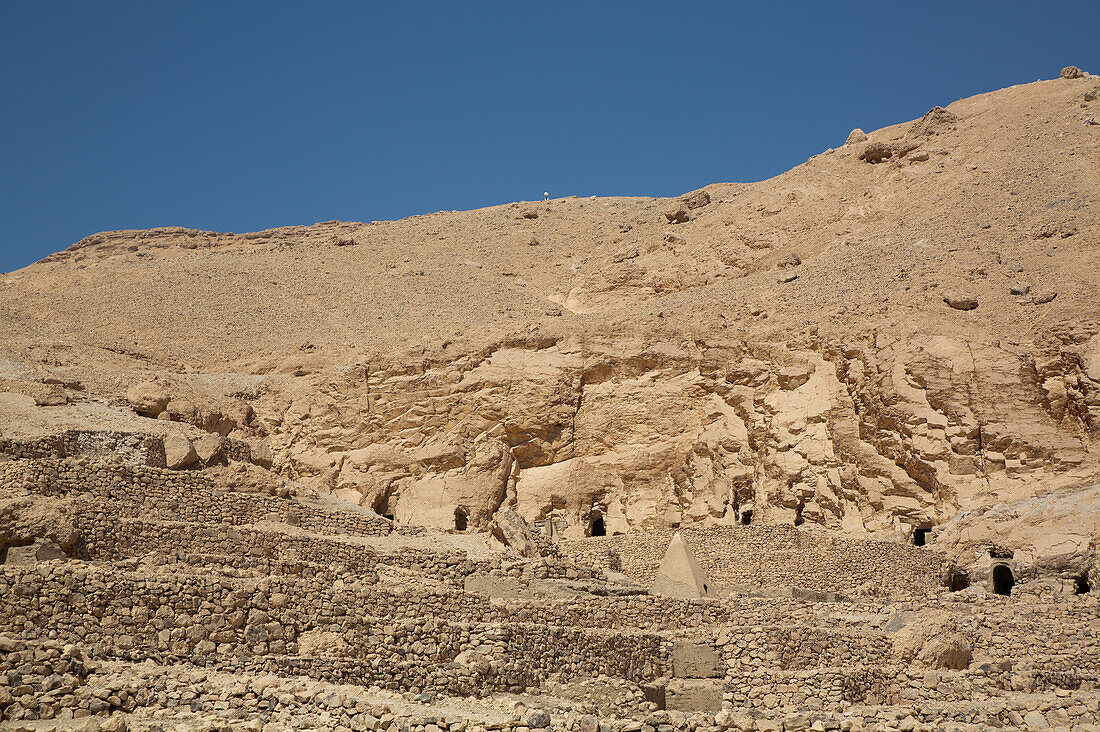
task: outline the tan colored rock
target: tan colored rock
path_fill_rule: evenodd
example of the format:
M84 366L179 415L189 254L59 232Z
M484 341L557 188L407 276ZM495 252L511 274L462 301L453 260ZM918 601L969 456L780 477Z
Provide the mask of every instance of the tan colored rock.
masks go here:
M348 654L350 650L348 643L336 633L320 630L311 630L299 634L298 641L299 654L306 657L335 657Z
M669 223L684 223L690 220L691 216L689 207L685 202L681 201L668 207L664 212L665 217Z
M171 398L165 385L155 381L145 381L130 387L126 392L126 398L132 408L139 414L149 417L156 417L166 409Z
M706 206L711 202L711 198L708 192L704 189L700 189L684 195L679 198L689 209L694 210Z
M199 462L205 465L210 465L223 459L224 440L216 435L205 435L193 441L192 445Z
M959 310L972 310L978 308L978 299L974 296L968 293L948 293L943 296L943 301L953 308Z
M190 440L180 435L170 435L164 439L164 446L166 466L171 469L182 469L190 466L199 460L199 456Z
M523 518L508 508L500 508L493 515L489 528L491 534L504 545L513 549L522 557L536 557L540 555L537 545L534 540L530 527Z

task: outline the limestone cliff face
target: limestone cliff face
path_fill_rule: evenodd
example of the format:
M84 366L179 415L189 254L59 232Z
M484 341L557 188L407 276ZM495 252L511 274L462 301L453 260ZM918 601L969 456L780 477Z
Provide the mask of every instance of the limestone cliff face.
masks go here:
M859 135L776 178L752 184L714 184L676 199L567 198L369 223L334 222L238 235L173 228L97 234L26 269L0 276L0 438L93 429L158 436L169 468L209 471L223 482L280 491L296 481L409 523L449 528L485 528L502 505L572 535L739 522L793 524L941 544L970 566L985 547L1005 544L1034 564L1061 550L1038 539L1037 527L1066 539L1075 556L1095 556L1096 528L1079 529L1074 511L1042 509L1046 496L1094 504L1100 430L1100 155L1093 76L1022 85L956 102L915 121Z
M296 479L321 483L346 498L412 523L452 527L457 510L482 527L501 504L513 505L527 520L557 519L568 524L567 534L583 535L598 517L609 533L672 525L752 522L812 524L858 532L911 534L916 529L932 529L958 513L1077 483L1097 469L1088 447L1093 423L1054 418L1035 364L1003 350L946 337L904 343L882 337L845 344L810 340L795 347L754 348L744 343L709 348L623 340L581 343L574 340L514 342L480 356L395 372L358 367L292 403L275 387L255 404L260 418L270 424L278 461ZM1092 394L1097 384L1074 373Z

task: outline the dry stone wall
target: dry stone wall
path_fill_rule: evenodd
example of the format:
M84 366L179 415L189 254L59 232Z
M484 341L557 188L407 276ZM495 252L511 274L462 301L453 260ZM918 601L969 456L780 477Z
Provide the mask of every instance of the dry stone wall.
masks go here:
M93 566L59 562L37 568L3 567L0 571L0 592L7 600L0 608L0 634L36 636L45 628L62 643L79 643L97 656L168 663L185 658L208 658L213 665L237 657L296 656L304 632L331 634L338 646L314 659L277 661L285 667L324 669L318 679L402 688L421 687L468 694L474 689L520 688L543 681L550 673L590 676L606 673L635 680L659 676L664 666L661 637L652 633L629 633L517 623L491 624L447 619L460 617L449 594L418 592L403 596L405 618L378 616L384 597L354 588L340 589L318 582L272 580L247 582L190 575L157 578L104 572ZM473 672L454 660L465 649L482 655L487 665Z
M471 573L491 571L495 564L488 560L470 560L461 552L434 552L423 549L408 549L382 554L363 544L307 534L290 534L231 525L157 521L111 516L107 505L84 504L77 521L84 540L88 558L111 561L139 557L169 549L176 555L184 555L190 564L193 555L217 557L216 563L247 558L273 561L281 564L286 574L302 574L306 567L323 568L335 575L372 575L383 566L398 567L441 580L458 582Z
M56 434L33 438L10 438L0 437L0 459L34 459L72 457L110 457L131 464L164 467L165 463L163 442L160 438L145 434L103 431L67 430Z
M789 525L684 528L680 531L712 583L729 586L754 587L795 587L824 592L891 596L921 594L940 589L946 567L943 555L935 551L892 542L853 540L803 531ZM561 554L578 562L606 566L611 555L623 572L640 583L651 585L674 531L668 528L624 535L561 541Z
M31 438L0 437L0 459L30 459L78 457L119 461L129 464L164 468L167 463L163 436L144 433L70 429L54 434ZM272 459L265 446L232 437L217 437L217 447L211 457L214 462L239 461L270 467Z
M220 490L208 476L192 471L175 471L156 467L70 458L0 460L0 491L60 497L87 497L111 502L112 515L214 524L246 525L266 520L293 525L317 533L380 536L389 534L394 526L382 517L356 510L332 511L311 507L291 499Z

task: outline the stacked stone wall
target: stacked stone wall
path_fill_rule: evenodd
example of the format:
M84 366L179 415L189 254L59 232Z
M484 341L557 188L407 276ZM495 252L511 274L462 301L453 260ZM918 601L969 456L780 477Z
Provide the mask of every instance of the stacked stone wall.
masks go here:
M60 433L32 438L22 438L0 437L0 459L39 459L83 456L87 457L110 458L132 464L163 467L165 463L163 440L159 437L140 433L82 430L67 430Z
M384 567L398 567L441 580L456 582L475 572L489 572L496 566L490 560L471 560L459 551L433 551L411 548L383 554L366 545L349 541L306 534L291 534L232 525L161 521L111 516L107 505L85 504L75 522L83 537L87 558L112 561L142 557L152 553L168 551L192 564L200 563L203 556L209 557L209 564L244 563L244 559L268 560L258 565L266 568L277 562L283 569L280 574L302 574L306 567L323 568L331 575L369 575Z
M791 526L767 525L684 528L679 530L712 583L738 587L797 587L815 591L889 596L921 594L942 589L942 578L946 569L943 555L935 551L892 542L855 540L806 531ZM674 532L671 528L617 536L576 539L561 542L561 554L578 562L604 566L612 555L626 575L645 585L652 583Z
M106 462L75 458L44 458L40 459L17 459L0 462L0 490L15 493L26 491L36 495L82 497L111 502L111 512L115 516L215 524L245 525L267 520L293 525L315 533L372 536L388 535L393 529L392 524L383 518L349 508L345 511L325 510L305 505L295 500L218 489L208 476L194 471L176 471L150 466Z
M110 431L104 430L66 430L59 433L30 438L0 437L0 461L10 459L81 458L104 459L135 465L166 467L164 440L163 436L144 433ZM251 442L231 437L219 437L221 459L253 463L270 468L270 456L266 448L257 450Z
M494 609L472 595L466 613L453 593L427 591L404 594L402 616L379 615L397 599L357 588L335 589L320 582L284 581L280 578L248 582L181 574L161 579L108 573L72 563L56 563L45 574L37 568L3 567L0 573L0 634L37 636L45 629L61 643L78 643L104 656L167 663L187 658L206 658L220 669L227 659L266 656L296 656L303 632L322 632L338 639L342 647L330 657L277 661L283 665L325 669L319 679L402 688L442 688L455 693L529 686L543 681L551 673L592 677L604 672L637 681L661 675L665 661L661 636L651 633L629 633L517 623L470 622L469 617L493 616ZM471 671L453 663L463 649L482 653L492 665L483 671Z

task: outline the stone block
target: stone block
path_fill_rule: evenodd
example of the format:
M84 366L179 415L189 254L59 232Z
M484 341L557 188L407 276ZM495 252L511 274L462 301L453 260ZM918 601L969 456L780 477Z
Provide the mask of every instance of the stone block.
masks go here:
M696 712L694 711L713 712L721 709L723 700L723 690L721 685L715 681L694 679L673 679L666 688L666 708L672 710Z
M716 678L724 673L723 665L719 656L714 647L709 644L686 641L679 641L674 643L672 653L674 676L678 678L703 679Z

